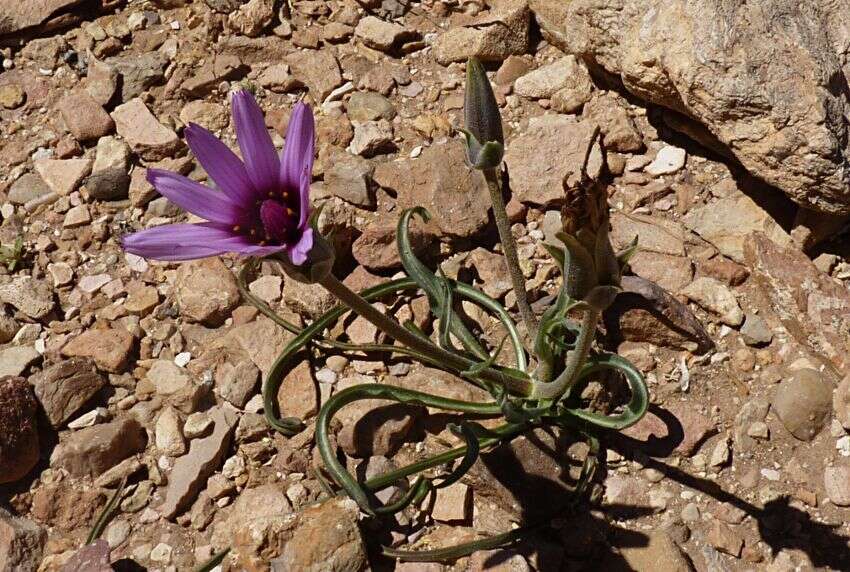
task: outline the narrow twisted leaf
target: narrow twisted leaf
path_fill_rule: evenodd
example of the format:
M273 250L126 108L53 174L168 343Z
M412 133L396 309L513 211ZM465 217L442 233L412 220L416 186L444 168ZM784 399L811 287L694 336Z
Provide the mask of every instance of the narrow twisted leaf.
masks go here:
M608 225L608 218L606 216L597 232L594 253L594 260L597 273L597 283L607 285L619 285L620 281L620 264L614 252L609 238Z
M415 207L402 212L397 228L397 243L399 255L406 272L425 292L434 315L438 318L445 312L443 307L445 303L442 297L441 279L429 270L415 255L409 237L409 231L410 219L414 214L420 216L425 223L431 218L427 210L422 207ZM480 359L486 359L488 354L469 330L454 313L448 321L451 333L457 337L466 350L470 352Z
M518 529L483 539L457 545L452 547L439 549L416 551L396 549L385 546L382 547L382 553L386 556L403 561L418 562L450 562L469 555L480 550L487 550L504 546L516 541L529 532L532 527Z
M441 268L438 269L439 275L440 307L440 314L439 343L444 349L455 350L451 340L451 323L454 318L453 313L453 299L452 290Z
M444 398L417 391L375 383L376 384L362 384L347 388L333 395L321 409L316 421L316 442L326 468L330 475L367 514L375 515L364 489L347 471L337 458L330 441L329 430L330 421L339 409L350 403L366 399L383 399L408 404L435 407L451 411L490 415L499 413L499 406L495 403L476 403Z
M597 372L607 370L615 370L623 375L631 393L631 399L621 413L613 415L603 415L590 412L577 408L565 407L563 412L566 417L578 419L587 424L595 427L619 431L637 423L644 415L648 409L649 401L648 391L642 375L629 361L615 354L606 353L590 357L579 374L578 379L580 381Z
M464 438L466 445L466 452L460 464L447 476L439 483L433 486L436 488L444 488L449 486L460 480L471 468L478 458L480 450L479 439L478 434L473 429L470 423L465 422L458 425L449 423L448 427L451 432Z
M288 371L293 365L293 360L300 350L318 337L350 309L340 305L317 319L307 327L300 331L280 353L273 364L262 388L264 403L264 414L271 427L282 434L290 436L299 432L303 427L301 420L293 417L283 418L277 414L277 396ZM494 313L499 319L510 335L514 349L517 368L522 373L527 367L526 358L519 333L506 310L495 301L473 288L462 283L454 283L453 286L462 297ZM401 346L343 344L335 341L318 341L343 349L371 351L389 351L410 356L436 367L444 367L444 364L436 363L427 356ZM361 292L361 296L368 301L380 299L388 295L415 289L419 285L411 279L399 279L375 286ZM426 338L425 334L420 331L421 335Z
M420 475L414 482L414 483L396 502L379 507L374 510L377 515L388 515L400 512L412 504L415 504L423 498L433 487L430 480Z
M127 478L125 475L121 480L118 486L100 514L98 518L90 531L85 544L88 545L99 539L105 528L113 516L123 495L126 485Z
M596 283L596 271L593 257L579 240L565 233L559 232L556 236L564 243L566 250L564 269L564 287L571 298L581 300L584 296Z
M638 236L636 235L628 246L624 249L618 253L616 255L620 268L621 274L623 269L628 263L633 256L638 250Z
M210 572L216 569L224 560L224 559L230 551L230 548L228 548L216 554L206 562L202 564L202 565L195 569L195 572Z

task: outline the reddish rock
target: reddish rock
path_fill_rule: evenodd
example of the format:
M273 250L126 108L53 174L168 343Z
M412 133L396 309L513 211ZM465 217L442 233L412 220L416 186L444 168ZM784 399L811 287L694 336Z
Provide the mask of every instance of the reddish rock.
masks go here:
M96 372L92 361L84 358L75 358L57 363L30 377L30 383L34 386L35 393L53 427L58 428L72 417L106 382L102 375Z
M796 342L831 361L835 368L843 372L848 366L848 349L850 345L850 291L843 285L820 271L805 254L795 249L778 246L763 234L757 232L744 246L745 257L752 270L755 284L753 295L760 308L765 312L775 315Z
M718 551L728 554L737 558L740 557L744 544L744 540L740 533L731 527L715 520L710 527L706 538L711 545L715 547Z
M63 468L74 476L96 476L111 468L123 460L145 449L147 442L146 432L135 418L127 417L108 423L96 425L73 432L67 435L54 450L51 456L51 466Z
M650 411L636 424L622 431L624 435L645 443L648 450L664 454L670 452L669 447L658 444L681 436L681 442L669 442L665 445L676 445L675 450L686 456L690 456L696 453L702 443L710 436L716 433L716 427L710 419L685 402L676 402L660 409L656 412Z
M611 341L625 341L648 342L659 346L685 349L691 346L696 346L697 351L702 354L715 346L713 341L697 319L689 309L657 284L636 276L625 276L622 281L623 291L604 315L605 328Z
M317 384L313 377L310 363L304 360L291 370L285 379L277 398L279 409L282 415L293 416L303 419L314 416L318 412L319 400Z
M63 119L69 130L78 141L85 142L93 141L113 132L115 128L115 123L101 105L97 103L87 91L80 89L71 92L60 101L59 108Z
M401 261L398 254L398 247L396 241L397 222L379 221L375 224L371 224L365 228L363 234L355 240L352 246L352 254L357 261L369 270L378 271L394 270L402 267ZM435 241L435 236L427 231L422 224L416 222L411 225L409 236L415 254L420 258L427 256L429 250Z
M73 339L61 349L61 354L67 357L85 357L93 359L98 368L104 371L112 373L121 373L126 369L134 344L134 338L128 331L121 329L93 329L85 332Z
M709 260L699 263L697 267L699 274L717 279L729 286L737 286L744 283L750 274L747 268L737 263L719 256Z
M61 572L112 572L114 568L110 565L111 557L109 544L105 539L100 539L79 549L64 565Z
M182 315L192 321L200 322L210 325L219 325L227 318L239 302L240 296L234 275L216 256L180 265L177 273L176 288L176 297Z
M0 571L33 572L38 570L47 536L47 531L32 521L16 517L0 507Z
M141 99L135 98L115 108L112 114L118 132L126 141L133 151L150 161L158 161L169 157L182 148L182 143L174 131L160 123Z
M106 496L102 491L97 489L79 490L64 483L41 486L34 491L32 499L31 515L36 520L49 526L65 530L72 530L84 527L89 527L94 521L106 501Z
M422 206L427 208L433 218L430 224L437 228L443 236L468 238L480 233L489 222L488 213L490 206L489 195L484 178L479 172L469 169L465 162L465 151L461 141L453 140L445 144L435 145L424 150L420 157L391 163L381 172L376 170L374 178L379 185L397 192L399 208Z
M15 481L23 477L31 470L38 460L39 454L39 442L36 423L37 403L26 380L20 377L7 377L0 379L0 484Z

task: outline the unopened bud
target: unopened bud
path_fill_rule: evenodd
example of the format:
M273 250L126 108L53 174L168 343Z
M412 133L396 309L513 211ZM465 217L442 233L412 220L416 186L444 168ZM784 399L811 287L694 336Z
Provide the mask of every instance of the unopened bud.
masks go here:
M467 64L467 75L464 108L464 132L467 148L467 158L470 166L476 169L487 169L500 167L504 151L504 139L500 112L490 82L482 65L477 59L471 58Z

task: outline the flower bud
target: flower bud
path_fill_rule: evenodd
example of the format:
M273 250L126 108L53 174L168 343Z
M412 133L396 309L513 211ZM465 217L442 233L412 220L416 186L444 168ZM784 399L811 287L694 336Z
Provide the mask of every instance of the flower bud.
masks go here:
M305 262L300 265L292 264L287 254L272 257L282 264L287 275L296 281L309 284L317 283L323 280L332 270L335 260L335 254L332 245L321 235L313 229L313 244Z
M464 107L464 132L467 148L467 158L471 167L477 169L497 168L501 164L504 151L504 139L500 112L490 82L482 65L477 59L469 58L467 65L467 76Z

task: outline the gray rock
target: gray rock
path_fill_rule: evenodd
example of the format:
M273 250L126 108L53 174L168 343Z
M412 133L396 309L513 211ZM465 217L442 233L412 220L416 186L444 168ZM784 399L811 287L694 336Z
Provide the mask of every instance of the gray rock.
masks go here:
M159 508L159 512L167 519L172 519L186 508L195 498L208 478L220 465L230 442L232 431L236 423L236 414L226 409L218 407L211 411L210 416L215 423L213 431L209 436L191 441L189 452L176 460L169 477L169 483L164 502Z
M126 171L129 164L130 156L130 150L126 142L113 136L107 136L99 139L97 144L95 160L91 170L95 173L106 169L115 168L119 168Z
M680 148L671 146L666 146L659 150L655 158L650 164L645 167L645 172L656 176L675 173L684 167L686 158L686 151Z
M743 325L740 331L744 341L748 346L758 347L770 344L773 338L773 333L763 318L756 314L747 314Z
M260 377L260 370L249 360L233 362L227 361L223 362L216 368L215 381L221 396L235 406L240 408L244 407L256 390Z
M846 375L842 380L836 389L833 395L833 407L836 418L846 430L850 430L850 375Z
M20 375L26 371L29 367L41 358L41 354L36 351L34 347L30 346L12 346L0 351L0 377L11 375Z
M556 92L569 86L574 82L574 76L588 73L583 65L579 63L574 56L569 55L531 71L515 80L514 85L514 92L523 97L535 99L546 98L552 98Z
M393 133L392 124L386 120L382 119L377 121L371 121L353 122L354 134L348 150L355 155L360 155L367 158L382 153L389 152L395 149L393 141Z
M20 276L5 284L0 285L0 300L15 307L28 317L36 320L46 317L53 309L55 304L52 289L46 281L38 280L28 276Z
M375 208L375 199L372 178L375 168L372 163L358 156L347 153L336 152L332 155L325 170L324 185L324 192L342 199L357 206L365 208Z
M148 371L145 381L151 384L156 394L181 411L188 414L194 412L205 392L205 388L203 384L196 383L189 371L176 365L173 361L160 359L155 361Z
M8 192L8 199L10 203L17 205L23 205L30 201L46 195L50 193L51 189L40 176L34 173L27 173L16 180L12 185Z
M378 93L366 91L360 91L352 94L346 105L346 113L351 121L373 121L381 119L391 120L396 116L396 112L395 108L390 100L384 96Z
M757 423L763 423L768 413L770 405L765 400L754 399L746 402L741 407L735 418L734 429L734 436L735 450L738 452L747 452L753 450L757 443L754 436L750 434L750 428Z
M149 88L163 82L165 77L165 70L169 62L166 56L156 51L152 51L141 54L135 53L110 59L106 62L113 66L121 76L121 101L127 102L136 97Z
M842 465L827 466L824 470L824 485L826 493L830 500L835 505L845 507L850 506L850 466Z
M92 198L105 201L120 200L128 198L130 182L130 177L125 168L117 167L98 170L85 179L84 185L87 191Z
M805 441L811 441L821 430L829 419L832 403L832 388L819 372L811 369L801 369L794 372L791 377L782 381L777 389L771 404L773 410L787 430L796 438Z
M531 0L530 4L545 38L569 54L577 54L617 76L632 94L691 117L702 123L751 173L779 188L798 203L829 212L850 212L850 126L844 118L850 111L850 103L842 92L831 87L832 78L843 77L849 33L840 14L850 13L849 0L812 0L802 15L797 0L774 0L741 4L732 9L722 0L671 0L661 9L651 0L579 0L566 3L559 0Z
M388 52L396 48L400 47L400 44L418 37L418 33L414 30L410 30L396 23L384 20L375 16L370 15L360 19L356 27L354 33L365 45L373 49Z

